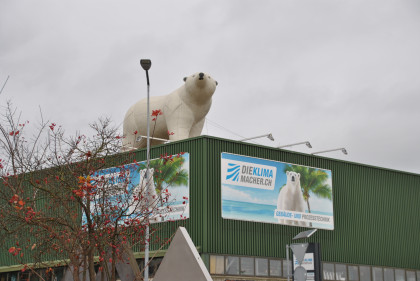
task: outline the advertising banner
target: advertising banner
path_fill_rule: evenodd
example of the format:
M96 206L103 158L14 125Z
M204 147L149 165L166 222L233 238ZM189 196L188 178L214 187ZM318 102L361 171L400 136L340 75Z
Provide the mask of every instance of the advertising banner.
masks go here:
M332 191L332 176L330 170L316 168L257 158L227 153L222 153L221 160L222 214L222 218L229 219L271 223L331 230L334 230Z
M100 210L101 202L109 202L109 205L120 208L118 210L126 210L126 219L139 217L139 212L146 209L145 204L153 212L150 218L151 222L158 222L172 220L177 220L189 218L189 153L181 153L170 157L162 158L150 160L150 173L149 177L150 181L149 190L145 190L147 181L146 176L146 161L133 163L118 167L113 167L101 170L95 173L91 180L92 184L97 188L95 197L91 204L91 213L100 214ZM85 215L82 219L83 223L87 221ZM107 195L106 201L101 194ZM108 190L101 192L102 188ZM145 201L145 196L149 197Z

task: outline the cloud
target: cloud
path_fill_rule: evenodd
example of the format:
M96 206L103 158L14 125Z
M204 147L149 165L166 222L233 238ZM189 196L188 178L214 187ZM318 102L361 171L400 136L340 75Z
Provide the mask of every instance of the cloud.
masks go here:
M36 2L3 0L0 15L0 84L11 74L0 100L10 99L22 110L24 119L32 121L38 118L38 105L42 108L44 117L62 125L70 134L76 131L87 132L89 123L101 116L110 116L117 125L121 124L126 111L132 104L146 95L145 75L139 65L139 58L149 58L153 61L150 72L151 96L165 95L182 85L182 77L198 71L209 72L219 83L208 118L235 133L207 124L203 133L239 140L238 135L249 137L271 132L277 141L257 140L262 144L271 146L282 145L308 140L315 146L312 150L298 146L290 149L307 153L343 146L350 152L346 157L337 151L324 156L414 172L420 172L420 162L415 155L420 155L420 132L417 128L420 81L417 77L420 72L420 37L417 32L420 22L418 1L353 1L341 2L320 0L302 1L265 1L263 5L254 1L242 0L205 2L201 1L126 1L122 4L111 1L72 1L67 3L42 0Z

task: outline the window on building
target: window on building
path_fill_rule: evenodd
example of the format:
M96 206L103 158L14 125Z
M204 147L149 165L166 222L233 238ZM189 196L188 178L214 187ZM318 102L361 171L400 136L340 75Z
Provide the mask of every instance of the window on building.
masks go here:
M350 265L348 267L348 280L351 281L358 281L359 279L359 273L358 266Z
M226 274L231 275L239 275L239 257L231 256L227 256L225 260L225 270Z
M7 280L10 281L17 281L18 273L16 272L11 272L7 274L9 275L8 276Z
M384 281L383 278L383 271L381 267L373 267L372 270L373 281Z
M268 259L260 258L255 258L255 264L256 272L256 276L268 276Z
M54 271L54 276L53 281L60 281L62 280L64 276L64 272L65 268L63 267L55 267L53 273Z
M327 263L323 263L323 279L326 280L335 280L335 277L334 264Z
M360 276L360 281L371 281L371 268L368 266L359 266Z
M211 255L210 258L210 273L213 274L224 274L224 256L217 256Z
M148 265L149 271L149 277L153 277L157 271L163 259L162 257L155 257L157 258L149 259L149 267ZM138 259L136 260L140 270L143 271L144 269L144 259ZM116 271L116 275L118 275L118 271Z
M254 258L250 257L241 257L240 260L240 265L241 263L240 269L241 276L242 275L254 276Z
M416 272L414 271L408 271L407 269L406 273L407 281L416 281Z
M340 280L345 281L347 280L347 270L346 268L347 266L343 264L335 264L335 266L336 280Z
M395 281L405 281L405 270L401 269L395 269Z
M275 276L280 277L281 275L282 269L281 267L282 265L280 260L270 260L269 262L270 270L269 268L270 276Z
M281 266L279 267L280 271L280 275L270 275L273 276L282 276L286 278L287 278L288 271L290 275L290 278L292 273L291 261L283 260L282 267Z
M384 268L384 281L395 281L394 274L394 269L390 268Z

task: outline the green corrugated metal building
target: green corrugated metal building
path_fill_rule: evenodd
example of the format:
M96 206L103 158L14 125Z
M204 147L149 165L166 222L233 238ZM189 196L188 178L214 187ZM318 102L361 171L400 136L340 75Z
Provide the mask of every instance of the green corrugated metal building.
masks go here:
M204 260L214 280L278 280L286 278L286 244L291 244L291 238L307 228L295 226L227 219L222 218L222 189L221 154L227 153L330 170L332 175L334 230L318 230L308 241L321 244L324 280L375 281L420 281L420 214L418 206L420 199L420 175L349 162L235 141L206 136L197 137L151 148L151 158L156 158L165 153L174 154L188 151L190 159L190 216L184 224ZM0 259L0 272L12 272L12 265L6 253L2 253ZM138 161L146 159L145 150L138 150L135 155ZM3 273L2 278L11 277Z

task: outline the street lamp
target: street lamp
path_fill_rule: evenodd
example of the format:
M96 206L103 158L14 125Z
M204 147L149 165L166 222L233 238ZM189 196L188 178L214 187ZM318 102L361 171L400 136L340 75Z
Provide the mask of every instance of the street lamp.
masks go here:
M274 141L274 139L271 133L267 134L261 135L260 136L252 137L238 140L241 141L246 141L259 138L266 137L272 141Z
M279 146L276 148L283 148L297 145L304 144L309 148L313 148L312 147L309 141L303 141L305 142L301 142L285 145Z
M329 152L341 150L343 154L347 155L348 153L346 149L344 148L335 148L337 149L333 149L321 151L312 153L312 155L317 154Z
M147 59L141 59L140 62L141 67L146 71L147 85L147 150L146 152L147 156L146 177L145 175L146 181L146 190L149 190L150 179L149 175L150 153L150 85L148 71L151 66L151 60ZM149 205L147 195L146 198L146 207L147 212L146 217L146 222L145 245L145 257L144 263L145 267L144 274L144 281L148 281L149 269L148 263L149 263L149 219L148 209Z

